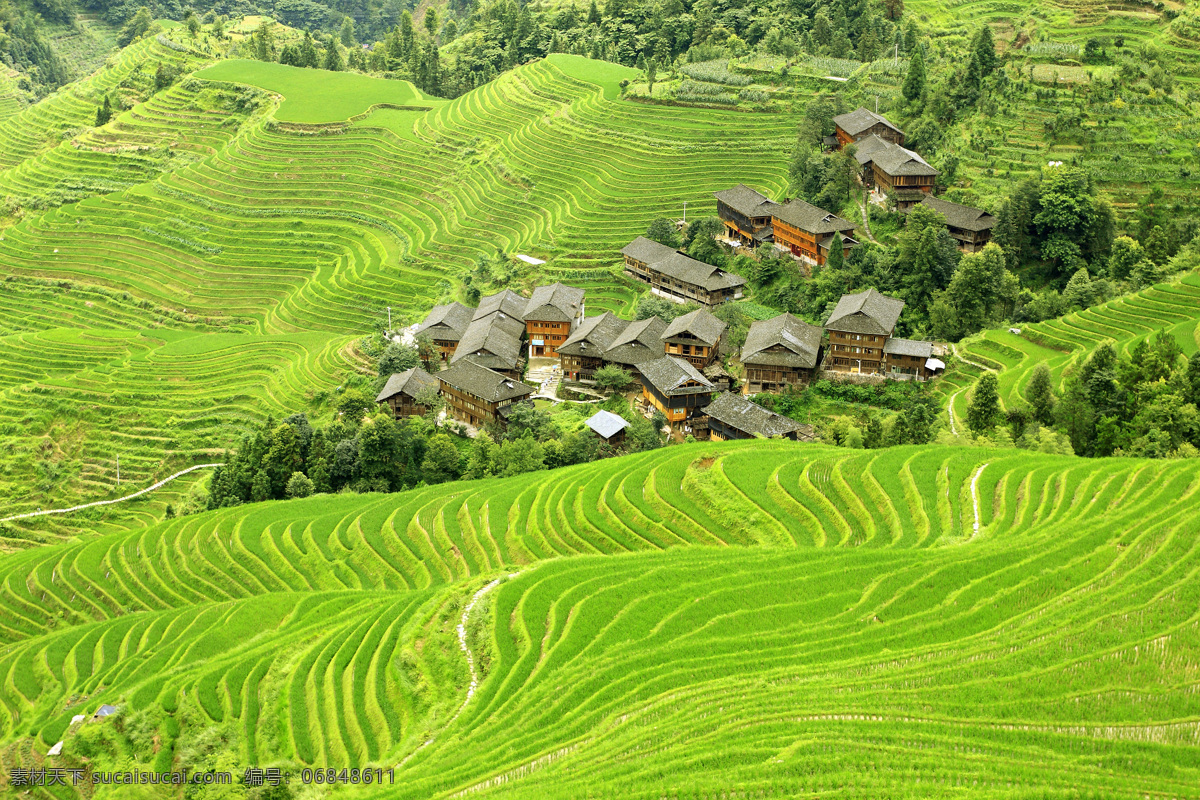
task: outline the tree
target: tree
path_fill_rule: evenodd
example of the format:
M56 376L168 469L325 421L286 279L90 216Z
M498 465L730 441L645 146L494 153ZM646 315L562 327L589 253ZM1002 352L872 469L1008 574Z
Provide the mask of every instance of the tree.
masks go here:
M255 56L260 61L274 61L276 52L273 38L272 27L273 21L269 19L263 19L253 35L253 41Z
M1110 278L1118 280L1124 280L1129 278L1136 264L1146 258L1145 250L1137 240L1127 236L1120 236L1113 241L1110 255L1107 262L1107 273Z
M957 339L995 323L1010 313L1019 291L1019 279L1008 271L1003 253L995 243L989 243L982 251L963 256L947 289L937 294L930 312L930 321L936 336L948 339Z
M648 85L648 92L652 97L653 91L653 87L656 80L658 63L656 59L652 59L647 63L646 74Z
M464 478L477 479L491 477L496 474L496 462L499 449L492 437L485 431L480 431L473 442L466 472Z
M344 63L336 42L331 39L326 50L324 62L324 69L330 71L342 71L344 68Z
M991 74L998 65L999 61L996 52L994 40L990 27L986 22L975 38L972 56L978 63L981 73L985 77Z
M293 472L286 485L286 496L290 499L303 498L311 496L314 492L314 482L311 480L302 472Z
M145 35L153 23L153 17L147 7L141 6L132 17L127 20L117 38L117 43L120 47L124 47Z
M433 436L430 440L421 467L422 478L429 484L438 484L456 479L459 474L460 454L454 442L449 435L443 433Z
M900 19L904 12L904 0L884 0L885 11L887 19L895 21Z
M527 433L519 439L506 441L501 444L496 461L497 472L501 476L506 477L530 472L545 469L544 450L541 444L531 435Z
M265 470L259 469L255 475L251 487L251 495L250 499L254 502L261 502L271 499L271 484L270 479Z
M922 97L925 91L927 78L926 73L926 67L922 47L917 47L913 49L908 68L902 88L902 95L911 102L916 101Z
M630 373L616 364L608 364L598 369L594 374L593 378L597 386L605 391L614 392L622 391L632 383L633 379Z
M352 424L358 424L368 412L372 410L375 406L373 399L360 389L352 388L345 391L336 404L336 408L345 419Z
M304 38L299 48L299 66L310 68L317 68L319 65L319 56L313 39L310 33L306 31Z
M674 225L668 219L661 217L657 217L651 224L647 230L645 236L649 239L658 243L671 247L679 247L679 237Z
M201 23L194 11L189 11L184 22L189 34L193 39L197 38L201 30Z
M378 376L385 378L393 374L404 372L417 366L420 360L419 352L416 347L399 342L390 342L384 350L379 359L378 366Z
M994 372L987 372L981 377L976 386L968 406L967 419L968 428L977 436L981 436L992 430L1000 417L1000 413L997 376Z
M423 18L423 24L426 31L430 38L436 38L439 20L436 8L432 7L428 7Z
M1185 401L1191 403L1200 407L1200 351L1189 357L1185 372L1184 385L1184 395Z
M348 16L343 19L340 29L339 37L342 45L349 49L355 46L356 44L353 19Z
M95 126L98 127L102 126L111 120L113 113L109 97L106 95L101 106L97 110L95 121Z
M1029 403L1033 419L1045 426L1052 425L1054 420L1054 409L1056 400L1053 389L1051 374L1049 368L1046 364L1042 363L1035 368L1026 392L1026 398Z
M217 14L212 23L212 32L215 38L221 40L225 38L225 25L227 24L227 20L226 16L222 14Z
M844 243L843 238L840 233L835 232L829 246L829 253L825 265L825 271L834 272L843 268L845 262L844 253Z

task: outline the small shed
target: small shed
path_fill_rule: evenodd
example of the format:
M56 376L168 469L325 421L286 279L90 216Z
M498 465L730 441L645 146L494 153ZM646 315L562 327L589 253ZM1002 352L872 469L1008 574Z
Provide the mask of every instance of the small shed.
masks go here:
M624 441L626 429L630 423L619 415L605 410L600 410L590 418L585 423L595 434L605 441L611 444L616 444Z
M102 720L117 713L119 709L113 705L103 704L93 716L93 720Z

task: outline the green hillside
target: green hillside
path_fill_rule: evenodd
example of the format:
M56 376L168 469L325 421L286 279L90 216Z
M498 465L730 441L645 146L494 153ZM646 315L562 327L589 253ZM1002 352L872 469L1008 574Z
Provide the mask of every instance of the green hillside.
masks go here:
M27 763L62 738L65 760L208 768L225 763L396 767L388 797L481 796L532 797L632 796L1195 797L1200 784L1195 713L1197 473L1194 463L1075 459L1008 451L902 448L864 454L782 442L684 446L521 478L456 484L391 496L324 497L215 512L86 542L48 546L5 558L0 599L0 720L5 768ZM126 706L123 727L85 725L64 734L72 717L106 702ZM474 597L463 639L480 671L478 690L465 702L470 673L454 631Z
M120 455L123 481L141 487L234 443L246 421L322 409L359 364L351 342L381 325L390 306L397 322L419 319L480 256L520 252L548 259L543 275L587 287L589 309L630 313L636 290L614 274L617 251L656 217L711 203L711 191L743 180L782 193L795 124L793 116L647 106L616 100L613 82L625 69L562 55L519 68L478 90L427 112L380 109L350 125L310 125L275 119L288 105L238 81L286 93L293 68L234 61L212 67L221 83L187 77L94 130L85 127L94 90L153 72L156 61L191 58L151 38L121 52L122 58L89 80L0 123L0 175L17 221L0 234L0 257L7 267L0 304L23 309L0 322L12 358L0 372L0 447L13 454L0 471L0 505L8 514L116 495L116 457ZM346 115L416 96L407 83L348 76L359 93L347 96ZM84 515L83 523L100 531L130 515L159 514L172 495L164 494L142 505ZM9 545L75 527L59 529L57 520L22 524L5 532ZM403 137L394 131L395 113L409 115Z

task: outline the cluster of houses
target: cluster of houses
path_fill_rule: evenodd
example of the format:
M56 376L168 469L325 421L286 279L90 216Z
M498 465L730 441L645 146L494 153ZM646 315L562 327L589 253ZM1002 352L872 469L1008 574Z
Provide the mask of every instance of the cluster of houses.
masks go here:
M862 107L834 118L835 135L826 138L826 146L839 149L854 144L854 156L861 168L860 179L876 203L892 202L898 211L906 212L918 204L926 205L945 217L949 234L963 252L977 252L989 241L996 219L986 211L939 199L934 194L938 172L915 152L904 147L905 133L882 116ZM858 242L848 235L856 228L854 223L798 199L777 203L749 187L741 185L716 193L719 214L729 240L743 246L755 248L769 243L809 265L824 266L834 240L840 240L845 257Z

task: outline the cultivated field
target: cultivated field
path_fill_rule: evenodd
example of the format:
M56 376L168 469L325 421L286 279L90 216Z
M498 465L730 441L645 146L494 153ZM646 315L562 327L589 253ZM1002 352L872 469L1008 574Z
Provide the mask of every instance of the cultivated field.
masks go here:
M71 717L107 702L130 706L125 728L156 742L162 769L214 732L241 760L258 763L399 766L392 798L474 794L519 797L600 796L1071 797L1198 796L1197 639L1196 467L1193 463L1074 459L1008 451L902 448L867 453L774 442L687 445L528 477L457 484L402 495L335 497L246 506L84 542L43 547L5 558L0 596L0 698L5 767L25 763L63 737ZM454 631L471 596L497 576L505 581L478 601L463 633L482 680L465 706L469 672Z

